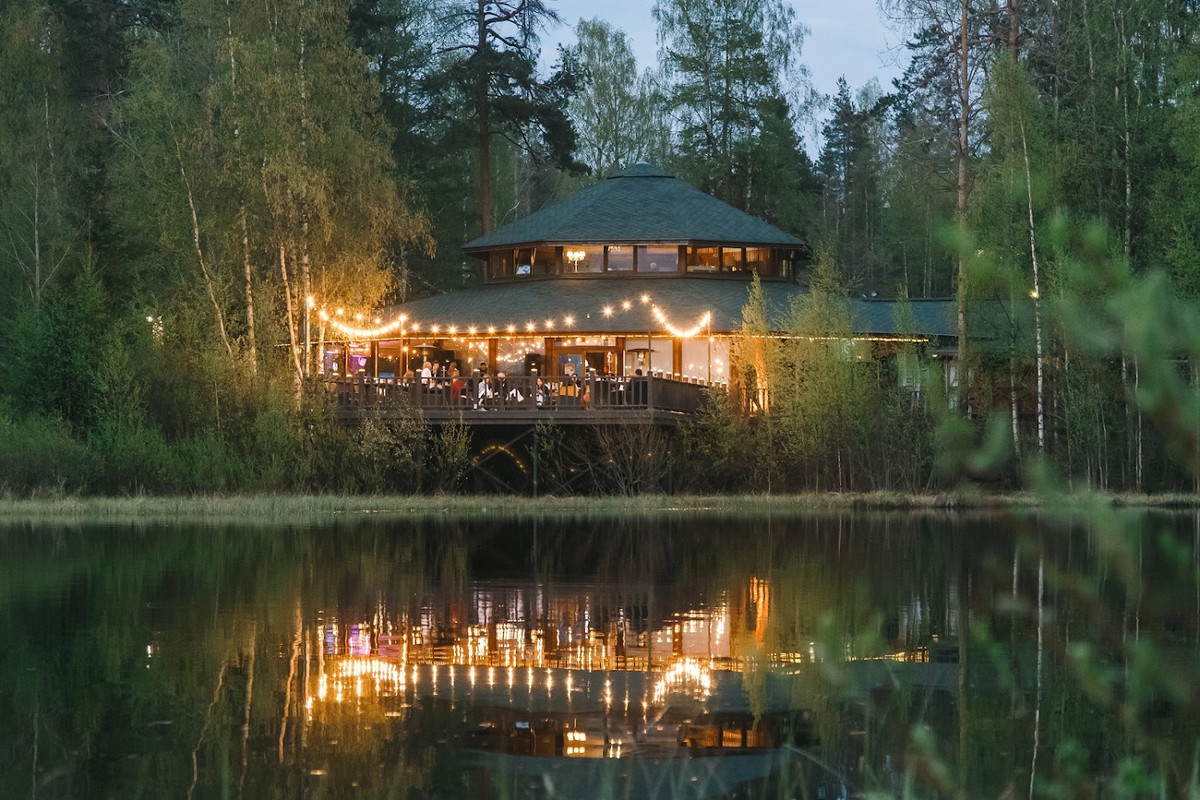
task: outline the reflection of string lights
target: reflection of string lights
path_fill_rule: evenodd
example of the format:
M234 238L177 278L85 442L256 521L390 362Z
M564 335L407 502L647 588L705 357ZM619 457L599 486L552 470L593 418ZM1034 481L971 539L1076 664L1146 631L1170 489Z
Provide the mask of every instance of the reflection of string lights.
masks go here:
M709 665L694 657L681 657L674 661L655 683L652 698L654 704L661 704L669 693L682 693L701 699L709 697L712 690L712 671Z

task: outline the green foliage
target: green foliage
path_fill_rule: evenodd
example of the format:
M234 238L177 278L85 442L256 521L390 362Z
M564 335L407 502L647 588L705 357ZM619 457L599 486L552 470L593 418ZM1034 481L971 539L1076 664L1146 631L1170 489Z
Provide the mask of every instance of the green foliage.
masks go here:
M374 493L391 493L415 494L420 492L432 429L418 416L405 416L395 420L374 418L366 418L358 429L357 443L362 464L364 489Z
M0 477L0 492L27 495L50 493L79 493L90 487L96 468L95 459L85 446L72 436L68 425L59 420L34 414L17 414L5 404L0 404Z
M440 426L433 440L429 458L430 490L440 493L454 493L463 489L471 464L471 429L460 417L458 421Z
M721 387L710 387L706 392L704 403L699 412L682 426L680 443L683 460L682 471L687 490L697 492L722 492L734 487L757 488L746 476L752 474L754 440L749 419L736 408L734 394Z
M721 0L714 2L691 0L659 0L652 9L659 31L661 69L667 86L667 105L678 118L678 168L682 178L744 210L752 205L781 222L796 225L795 208L784 209L786 191L776 181L794 179L804 182L811 174L792 127L792 115L806 79L797 57L807 29L796 21L794 9L776 0ZM761 183L766 197L756 198Z

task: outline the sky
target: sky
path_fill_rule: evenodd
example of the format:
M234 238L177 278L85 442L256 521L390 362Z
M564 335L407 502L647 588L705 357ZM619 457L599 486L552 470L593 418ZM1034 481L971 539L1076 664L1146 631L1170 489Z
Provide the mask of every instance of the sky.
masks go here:
M796 18L811 30L801 49L801 60L809 69L814 89L820 94L835 94L838 77L845 75L852 91L856 91L872 79L877 79L883 91L890 90L892 79L901 75L900 59L904 58L903 37L891 29L878 10L876 0L789 0L796 10ZM552 0L547 4L563 18L563 25L546 32L543 37L543 54L553 60L556 43L567 45L575 43L573 29L580 19L601 18L625 32L630 39L640 69L657 64L655 27L651 12L655 0ZM811 148L814 143L806 140L806 145Z

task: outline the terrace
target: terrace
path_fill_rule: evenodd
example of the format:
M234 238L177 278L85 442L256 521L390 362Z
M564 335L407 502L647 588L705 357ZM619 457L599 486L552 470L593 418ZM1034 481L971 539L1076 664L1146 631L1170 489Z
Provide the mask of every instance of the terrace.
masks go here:
M519 376L486 379L476 376L453 379L445 377L403 379L360 377L334 379L325 384L336 397L338 418L349 422L366 418L394 418L419 413L423 419L434 424L467 420L472 425L528 425L551 420L558 424L677 423L703 406L707 384L700 381L681 381L658 376L611 376L594 374L576 379L571 375L545 377Z

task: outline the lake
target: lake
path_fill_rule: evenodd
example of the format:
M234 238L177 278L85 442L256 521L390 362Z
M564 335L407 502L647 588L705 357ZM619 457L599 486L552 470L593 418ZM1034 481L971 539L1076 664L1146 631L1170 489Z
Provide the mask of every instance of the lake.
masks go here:
M1101 511L1063 520L1012 513L852 513L738 518L686 512L636 519L445 521L386 521L359 514L322 526L220 527L189 522L149 526L0 526L0 797L199 798L388 798L1179 797L1195 790L1200 736L1200 522L1194 514Z

